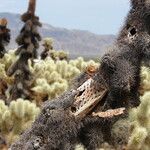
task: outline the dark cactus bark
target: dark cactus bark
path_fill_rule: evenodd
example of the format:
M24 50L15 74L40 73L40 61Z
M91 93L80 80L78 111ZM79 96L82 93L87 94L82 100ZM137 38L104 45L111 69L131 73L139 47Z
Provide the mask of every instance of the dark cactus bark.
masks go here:
M26 13L24 13L21 17L21 19L24 23L24 25L21 30L20 33L17 38L16 41L19 46L19 47L16 51L16 55L18 55L22 52L24 51L29 52L31 53L33 58L37 58L37 50L39 47L39 41L41 41L41 37L38 31L38 27L41 27L42 25L39 21L39 17L35 15L36 1L37 0L30 0L29 3L28 9Z
M73 150L76 143L82 143L87 150L94 150L100 147L102 143L107 142L116 148L121 149L127 144L130 134L130 122L128 122L128 109L131 108L136 107L140 104L139 98L139 94L138 90L140 85L140 73L142 62L147 63L148 60L150 60L150 26L149 22L150 14L150 6L148 1L142 0L131 0L131 10L130 10L124 25L119 35L113 48L108 53L103 56L101 61L101 65L95 76L93 78L95 82L95 87L101 83L105 83L108 89L108 92L92 111L96 113L103 111L124 107L127 110L124 114L117 116L102 118L92 116L90 113L80 120L69 113L69 110L75 100L76 96L72 97L73 93L68 92L54 101L47 101L43 107L42 111L30 129L25 132L18 141L11 146L12 150L30 149L51 150L65 150L63 149ZM75 89L84 83L88 77L83 74L75 80Z
M36 5L36 0L29 0L28 13L30 13L33 17L35 15Z
M6 52L5 46L9 44L8 43L10 42L10 29L7 28L7 20L5 18L1 18L3 19L0 19L0 58L2 58Z
M20 33L17 38L16 41L19 46L15 53L17 55L19 55L19 59L12 65L10 67L7 71L7 75L10 76L14 75L15 78L14 83L10 89L10 96L7 101L7 104L11 103L9 102L18 98L31 99L31 93L30 89L32 85L33 81L33 77L29 69L28 62L29 59L34 60L32 59L37 58L37 50L39 47L39 42L41 39L41 37L38 31L38 27L41 27L41 23L39 21L39 17L37 16L35 16L36 0L29 0L29 4L27 12L22 15L21 18L21 19L24 23L24 25L20 32Z

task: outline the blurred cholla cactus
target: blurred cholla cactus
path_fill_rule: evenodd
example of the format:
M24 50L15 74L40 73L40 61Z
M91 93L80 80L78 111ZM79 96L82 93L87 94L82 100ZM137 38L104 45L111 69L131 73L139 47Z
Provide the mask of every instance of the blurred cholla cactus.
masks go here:
M43 46L48 49L51 50L53 49L53 42L54 42L53 38L45 38L43 41Z
M6 75L5 66L4 64L0 64L0 78L6 82L8 81L8 76Z
M54 50L51 50L50 52L50 56L53 60L57 61L55 60L68 60L68 56L69 54L63 50L58 51Z
M58 56L59 60L68 60L68 53L62 50L60 51L58 51Z
M41 103L45 100L54 98L63 92L67 90L70 84L69 84L72 79L77 76L82 72L86 70L91 71L91 66L95 66L96 68L100 65L91 60L90 61L86 61L82 58L81 57L74 60L67 61L65 60L59 60L55 61L51 59L40 60L36 60L34 66L32 64L32 60L25 61L19 57L15 55L15 51L10 51L1 59L0 60L0 75L3 81L3 82L0 83L6 83L7 86L6 89L1 86L2 88L1 90L3 94L1 94L7 96L7 100L10 99L12 87L15 87L12 89L18 89L14 86L18 85L13 83L19 83L19 85L21 85L18 81L16 77L16 79L14 78L18 73L17 69L18 70L22 69L24 68L27 73L23 74L26 76L25 77L21 75L23 86L20 86L22 87L27 84L27 88L24 88L29 90L29 94L30 100L34 100L38 103L37 104ZM28 93L25 89L23 94L28 95ZM30 76L31 73L31 78L29 78L33 80L30 80L26 78ZM21 67L12 67L17 65L14 64L17 64ZM23 53L19 56L24 56ZM4 99L1 95L0 97L4 100ZM29 99L24 97L23 97L25 99Z
M9 85L13 84L14 78L15 77L9 77L6 73L6 72L8 69L12 64L13 63L17 60L17 58L14 53L16 51L12 50L9 50L4 56L4 57L0 59L0 78Z
M7 102L9 105L10 101L15 100L18 98L30 99L30 89L32 85L33 81L32 74L29 69L28 61L32 56L32 54L31 53L23 52L19 55L21 56L16 60L16 62L11 65L7 71L7 75L11 77L12 76L14 76L14 82L12 86L11 87L10 92L10 96L7 100Z
M0 129L1 133L7 140L8 144L12 143L12 142L18 138L19 134L23 131L28 127L29 127L34 120L37 115L39 114L40 110L35 104L28 101L28 100L19 99L16 101L14 101L10 103L10 106L6 106L2 100L0 100Z
M29 18L24 20L24 13L22 16L22 21L26 22L25 23L25 24L21 30L19 35L16 40L16 41L19 46L19 47L16 52L16 55L20 54L21 52L26 51L32 53L33 57L33 58L37 58L37 50L39 47L39 43L37 42L41 41L41 37L39 33L38 32L38 27L41 27L42 26L40 22L39 21L39 17L35 16L30 16L30 14L28 14L29 16Z
M56 64L56 68L58 73L61 74L61 77L68 80L68 81L79 74L81 74L79 73L83 70L80 70L74 66L70 65L67 61L63 60L64 61L57 61Z
M4 56L4 57L0 59L0 63L5 65L5 70L7 70L12 64L13 63L17 60L17 56L15 55L15 51L13 50L9 50Z
M145 150L149 150L150 144L149 145L150 141L150 105L150 72L149 68L145 67L142 67L141 76L141 85L140 92L142 96L141 97L141 103L139 107L137 108L132 109L130 113L130 119L132 122L132 134L129 140L128 147L129 150L140 150L144 149Z
M53 50L53 39L51 38L46 38L43 40L43 44L44 50L41 54L41 59L44 59L42 60L46 59L46 57L50 56L50 51Z
M86 71L86 69L90 66L95 66L95 68L98 68L99 64L100 63L96 63L96 62L92 60L86 61L83 59L85 58L79 57L78 58L74 60L70 60L69 63L70 64L75 67L79 69L79 70Z
M47 97L46 101L48 99L56 98L54 97L56 97L62 93L66 90L67 90L68 86L68 84L66 80L62 80L62 82L60 82L56 81L50 84L48 84L47 80L43 78L44 79L40 78L42 79L37 79L36 82L36 86L33 88L31 89L37 93L35 94L41 95L41 97L41 99L43 95L43 97Z
M41 59L43 59L43 60L47 58L47 57L51 57L52 59L56 61L57 60L68 60L68 56L69 54L63 50L58 51L54 50L53 49L53 41L55 41L51 38L45 38L43 41L44 50L41 54Z
M128 146L128 150L149 150L150 146L150 90L149 92L145 92L143 96L141 98L141 103L139 107L137 109L135 108L131 111L130 116L132 123L133 121L132 128L132 134L129 140Z
M140 92L143 96L144 92L149 91L150 91L150 69L146 67L142 67L141 76L141 82L142 80L141 85Z
M1 18L3 19L0 19L0 58L2 58L6 52L5 46L10 42L10 31L7 27L7 20L5 18Z
M42 25L39 20L39 17L35 15L36 4L36 0L29 0L29 3L27 12L23 13L23 15L21 15L21 19L23 23L24 21L24 25L21 30L20 33L16 39L16 41L19 46L20 47L16 50L15 54L18 55L23 52L30 52L32 54L33 58L37 58L37 50L39 47L39 41L41 41L41 37L38 31L38 27L41 27Z
M85 62L84 60L80 61L80 59L68 61L64 60L60 61L61 60L55 61L51 59L48 59L44 60L40 60L36 63L35 64L33 68L30 64L30 69L35 78L35 83L33 89L32 87L32 91L34 91L34 95L37 102L40 103L46 98L47 101L47 98L51 99L56 97L60 94L68 89L70 81L75 77L78 75L83 71L89 66L92 65L96 66L100 65L92 61ZM80 64L80 62L84 64L85 65Z

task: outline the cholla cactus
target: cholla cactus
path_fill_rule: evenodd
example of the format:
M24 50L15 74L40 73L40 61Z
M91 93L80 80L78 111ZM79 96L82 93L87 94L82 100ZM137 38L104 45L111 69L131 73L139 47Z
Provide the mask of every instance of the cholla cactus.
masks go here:
M25 23L23 27L20 32L19 36L17 37L16 41L19 46L19 47L16 52L16 55L20 54L21 52L26 51L32 53L33 58L37 58L37 50L39 47L39 41L41 41L41 37L38 31L38 27L41 27L42 25L39 21L39 17L37 16L35 16L36 0L30 0L29 3L28 11L21 16L21 20Z
M20 32L19 36L17 37L16 41L19 46L19 47L15 53L17 56L19 53L19 57L14 64L9 67L7 71L7 75L11 77L12 76L14 76L14 83L11 88L10 91L10 96L7 100L7 103L11 103L9 102L18 98L26 98L30 99L30 91L29 91L32 84L32 79L30 71L28 67L28 60L31 59L36 58L37 56L37 49L39 46L38 40L39 42L41 39L41 37L38 31L37 27L42 25L39 21L39 17L35 16L36 0L29 0L29 6L27 12L25 13L21 16L21 20L25 23L23 27Z
M141 105L137 108L132 109L130 113L130 118L132 122L132 134L129 140L128 147L129 150L149 150L150 144L150 124L150 72L149 68L143 67L142 66L141 77L141 85L140 92L142 96L141 97Z
M143 96L141 98L141 104L136 110L136 108L132 110L130 115L131 119L133 122L132 128L133 128L132 134L129 140L128 149L131 150L149 150L150 146L150 90L149 92L145 92Z
M23 51L20 55L19 59L14 63L11 65L7 71L7 75L11 77L12 76L14 75L14 82L10 90L10 96L8 100L7 101L8 104L11 103L9 102L18 98L30 98L30 87L31 87L33 82L32 79L32 75L29 69L28 62L28 60L32 57L31 53L24 52Z
M8 69L12 64L13 63L17 60L17 56L15 55L15 51L13 50L9 50L4 56L1 60L0 58L0 63L5 65L5 70L9 70Z
M79 57L78 58L74 60L70 60L69 63L70 64L75 67L79 69L80 70L85 71L88 66L95 66L97 69L99 65L99 63L97 63L92 60L90 60L86 62L84 59L85 58Z
M2 80L6 83L8 84L6 85L10 85L13 84L14 78L13 77L9 77L6 72L11 65L11 64L15 62L17 58L15 55L13 50L9 50L11 51L7 51L9 52L5 54L3 58L0 59L0 76L1 80Z
M49 55L50 55L51 58L56 61L57 60L68 60L68 53L63 50L58 51L54 50L51 50Z
M43 46L44 46L46 47L44 48L53 49L53 42L54 42L53 38L45 38L43 41Z
M60 51L58 51L58 56L59 60L68 60L68 53L62 50Z
M146 67L142 67L141 76L141 82L142 80L141 84L140 93L143 94L145 93L143 92L150 91L150 69Z
M37 115L39 114L40 110L35 104L30 102L26 100L20 99L19 99L16 101L11 102L9 107L5 105L3 101L1 99L0 102L0 129L2 134L6 137L8 144L12 143L15 139L16 140L20 133L26 129L28 127L29 127L34 120Z
M70 82L72 78L76 77L78 75L83 71L89 66L90 66L91 64L96 66L100 65L92 61L86 62L82 59L84 61L80 61L80 59L74 60L72 60L68 62L66 60L60 61L61 60L55 61L51 59L46 59L45 61L41 60L40 60L36 63L35 64L33 68L30 64L30 69L33 75L34 73L35 75L36 80L35 85L32 89L36 94L40 95L40 99L42 97L47 97L50 99L57 97L59 94L67 90L69 86L69 82ZM73 65L74 64L76 65ZM82 65L83 64L85 65Z
M24 69L28 71L26 72L30 72L29 75L30 75L31 72L31 77L32 80L25 79L25 83L24 85L27 83L32 83L25 89L29 90L29 94L30 100L35 100L38 104L43 102L43 100L47 100L48 98L50 99L56 97L63 92L67 90L70 84L69 84L72 79L77 76L82 72L86 70L89 66L95 66L96 68L100 65L91 60L90 61L86 61L82 58L76 58L78 59L68 61L64 60L59 60L55 61L51 59L40 60L36 60L34 65L33 67L32 62L31 60L27 61L22 61L21 57L19 57L15 55L15 51L10 50L1 60L0 58L0 75L4 83L8 84L7 85L6 89L1 86L1 90L5 92L2 95L6 96L6 99L9 99L11 94L10 91L12 88L10 87L14 87L14 89L17 89L13 86L16 80L14 77L15 73L15 72L19 72L17 70L23 68L22 66L26 67ZM19 64L20 67L13 67L14 62L16 62L16 64ZM27 74L25 74L26 79L27 78ZM1 98L4 100L3 96ZM21 63L17 63L17 62L21 62ZM20 98L20 95L19 97L16 98ZM23 57L23 52L22 55ZM46 91L45 89L46 86ZM26 91L25 94L26 96Z
M43 40L43 44L44 50L41 54L41 59L44 59L42 60L46 59L46 57L50 56L50 51L53 50L53 39L51 38L46 38Z
M3 19L0 19L0 58L2 58L6 52L5 45L7 45L10 41L10 31L7 27L7 20L5 18L1 18Z
M45 60L48 56L49 57L54 60L56 61L57 60L68 60L68 56L69 54L63 50L61 50L57 51L53 49L53 39L51 38L45 38L43 41L44 50L41 54L41 59Z

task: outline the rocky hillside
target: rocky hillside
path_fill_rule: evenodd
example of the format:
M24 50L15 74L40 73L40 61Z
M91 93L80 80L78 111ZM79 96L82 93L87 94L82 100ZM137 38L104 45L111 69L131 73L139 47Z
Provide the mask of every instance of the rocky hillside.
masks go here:
M88 31L74 30L70 30L63 28L54 27L50 25L46 24L43 24L43 26L41 30L42 37L50 37L54 38L55 42L55 48L58 49L63 49L70 52L71 56L72 57L83 56L87 58L90 57L91 58L97 57L103 55L106 48L108 46L112 44L115 38L115 36L113 35L97 35L92 33ZM20 18L20 15L18 14L4 13L0 13L0 17L4 17L8 19L9 21L9 28L11 29L12 39L8 49L13 49L17 47L16 42L15 44L15 39L18 34L18 33L22 26L23 25L19 18Z

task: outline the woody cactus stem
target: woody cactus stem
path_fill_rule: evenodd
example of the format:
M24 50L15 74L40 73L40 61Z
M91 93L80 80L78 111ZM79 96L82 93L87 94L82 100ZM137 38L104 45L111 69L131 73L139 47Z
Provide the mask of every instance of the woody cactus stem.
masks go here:
M20 33L17 38L16 41L19 46L19 47L15 53L17 55L18 55L24 51L31 53L32 53L33 58L37 58L37 50L39 47L39 41L41 41L41 37L38 31L38 27L41 27L42 25L39 21L39 17L35 15L36 1L37 0L30 0L29 3L28 9L26 13L24 13L21 17L21 19L24 23L24 25L21 30Z
M35 14L36 4L36 0L29 0L28 13L30 13L33 17Z
M6 52L5 46L10 42L10 29L7 28L7 20L5 18L1 18L3 19L0 19L0 58L2 58Z

